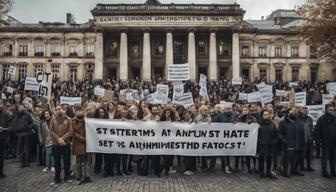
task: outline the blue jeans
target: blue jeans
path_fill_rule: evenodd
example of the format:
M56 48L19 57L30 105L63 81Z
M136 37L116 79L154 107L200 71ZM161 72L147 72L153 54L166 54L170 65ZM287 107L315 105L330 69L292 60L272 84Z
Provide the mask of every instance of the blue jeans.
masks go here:
M46 157L45 156L46 160L46 167L52 168L50 167L55 167L55 163L54 158L52 152L52 145L49 146L45 146L45 150L46 154L45 153Z

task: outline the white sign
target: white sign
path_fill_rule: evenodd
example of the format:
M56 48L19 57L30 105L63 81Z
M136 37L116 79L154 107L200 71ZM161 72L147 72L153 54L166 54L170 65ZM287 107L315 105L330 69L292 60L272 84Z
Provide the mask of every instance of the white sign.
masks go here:
M266 86L265 82L260 82L262 83L257 84L258 89L260 89Z
M189 64L187 63L185 64L169 64L168 67L168 81L185 81L190 79L189 74Z
M3 92L1 95L1 99L5 99L6 101L7 98L5 94Z
M65 97L61 96L60 99L60 104L76 105L81 105L81 97Z
M332 102L333 101L333 97L335 96L328 94L323 94L322 97L322 103L325 107L325 105Z
M100 96L104 96L105 92L105 89L97 86L97 87L94 88L94 95Z
M298 86L298 82L289 82L289 87Z
M233 107L231 106L235 103L230 102L222 101L220 103L221 108L224 109L226 107Z
M304 106L306 105L306 92L297 92L299 93L295 93L295 105L299 105Z
M326 88L328 91L332 89L336 89L336 82L331 82L326 84Z
M261 96L259 90L258 92L248 93L247 98L249 99L247 99L249 103L251 103L260 102L261 100Z
M336 95L336 89L329 89L328 91L330 95Z
M260 94L263 96L271 96L269 95L273 96L273 87L270 85L266 85L264 86L259 88Z
M24 90L38 91L39 89L39 83L37 81L36 77L26 77L25 82L25 86Z
M284 90L276 90L276 95L277 97L281 97L286 96L287 92Z
M155 103L160 104L166 104L168 103L168 99L169 89L168 85L160 84L157 85L156 98L154 96L154 99Z
M38 95L47 98L49 101L50 99L51 94L52 78L52 73L48 73L43 71L39 71L36 76L36 79L39 84Z
M324 106L322 105L310 105L312 106L307 106L307 107L309 111L309 116L312 117L313 121L313 125L316 125L316 123L319 117L323 115L324 111Z
M273 101L273 95L261 95L261 100L263 108L265 105L265 104L269 103Z
M207 95L207 85L206 87L207 83L207 78L204 74L200 74L200 77L199 84L201 88L200 87L199 95L203 97Z
M9 93L13 95L14 91L15 90L11 87L6 87L7 89L7 93Z
M13 75L15 75L16 71L16 68L12 66L10 66L8 70L8 74Z
M242 78L240 77L236 77L238 78L233 78L232 81L232 85L241 85L242 83Z
M247 93L243 93L239 92L239 96L238 100L242 100L241 101L249 99L248 98L248 94Z
M86 150L90 153L98 153L146 155L172 155L195 156L255 156L256 152L258 133L258 124L232 123L201 123L196 124L148 121L147 122L139 121L120 121L89 118L85 119L86 137Z
M178 83L173 84L173 101L175 101L178 96L182 96L184 93L184 86L182 82Z
M191 92L187 92L189 93L185 93L180 96L177 96L177 100L178 104L182 105L186 108L194 104L193 97Z

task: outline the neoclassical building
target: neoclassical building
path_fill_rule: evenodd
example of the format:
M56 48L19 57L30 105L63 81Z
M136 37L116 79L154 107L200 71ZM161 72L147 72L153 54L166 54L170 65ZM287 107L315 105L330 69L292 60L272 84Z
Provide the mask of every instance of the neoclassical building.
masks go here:
M98 4L91 11L94 19L82 24L75 23L71 14L67 14L67 23L47 23L29 24L21 23L10 17L1 20L0 35L0 79L9 78L20 80L27 76L31 77L41 70L51 71L56 76L63 80L88 79L119 79L124 80L137 77L145 81L160 77L167 78L167 64L180 64L189 63L191 80L197 80L200 74L207 74L208 79L213 80L223 77L229 80L235 77L241 77L245 79L262 79L272 82L279 80L291 81L304 80L312 81L334 79L336 72L334 65L316 57L314 50L298 33L298 28L304 21L291 10L277 10L263 20L244 20L244 10L237 4L162 4L156 0L148 0L143 4ZM9 77L7 71L10 66L15 66L17 70L16 75Z

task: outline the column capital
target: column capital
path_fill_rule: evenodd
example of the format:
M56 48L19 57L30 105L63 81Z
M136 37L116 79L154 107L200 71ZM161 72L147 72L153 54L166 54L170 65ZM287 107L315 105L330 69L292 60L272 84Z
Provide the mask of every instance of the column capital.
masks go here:
M174 28L167 28L165 29L166 33L172 33L174 30Z
M192 27L188 28L188 33L193 32L194 34L197 30L197 28L196 27Z

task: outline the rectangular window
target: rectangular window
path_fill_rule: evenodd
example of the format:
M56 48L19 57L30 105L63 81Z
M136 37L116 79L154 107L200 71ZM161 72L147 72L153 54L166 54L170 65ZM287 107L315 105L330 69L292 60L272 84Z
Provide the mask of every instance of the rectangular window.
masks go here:
M61 56L61 45L59 44L52 44L51 47L51 56Z
M178 54L183 55L184 53L184 45L182 41L174 41L174 54Z
M69 68L69 80L74 81L78 80L77 79L77 65L70 65Z
M12 56L13 46L10 44L6 44L8 45L4 45L3 54L5 56Z
M43 71L43 64L36 64L35 66L34 73L34 77L36 77L38 72Z
M292 81L299 81L299 67L292 67Z
M282 48L280 47L276 47L275 50L275 57L282 57Z
M266 53L266 47L259 47L259 57L266 57L267 56Z
M18 77L19 79L17 80L21 81L24 80L27 74L27 65L25 64L19 64L18 67L18 73L19 77Z
M291 56L294 57L299 57L299 48L297 47L291 47Z
M94 44L87 44L86 49L86 54L85 55L89 57L93 57L94 56L95 48Z
M94 73L94 65L92 64L87 64L86 67L86 77L88 80L92 80L94 76L93 77Z
M266 81L267 79L267 70L265 68L261 68L259 71L260 75L260 80L262 80Z
M69 51L70 52L69 56L77 56L77 51L76 46L70 46Z
M317 58L317 51L315 47L310 47L310 58L315 59Z
M35 45L35 54L33 55L38 56L44 56L44 45Z
M19 56L28 56L28 45L20 45L19 48Z
M4 64L3 67L3 77L4 79L8 79L10 76L8 73L8 71L10 67L10 65L8 64Z
M282 81L283 79L283 70L281 69L276 69L275 72L275 78L276 76L275 80L278 81Z
M207 53L207 49L206 42L204 40L200 40L199 42L198 40L198 47L197 45L198 54L202 55L206 55Z
M222 41L220 41L219 46L219 55L222 56L228 56L229 54L229 49L228 42Z
M241 49L241 56L244 57L248 57L250 55L249 52L249 46L242 46Z
M54 64L51 66L51 70L53 74L53 79L55 79L59 77L60 69L60 65Z

